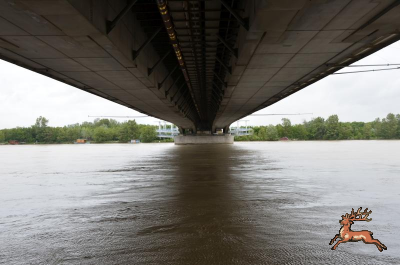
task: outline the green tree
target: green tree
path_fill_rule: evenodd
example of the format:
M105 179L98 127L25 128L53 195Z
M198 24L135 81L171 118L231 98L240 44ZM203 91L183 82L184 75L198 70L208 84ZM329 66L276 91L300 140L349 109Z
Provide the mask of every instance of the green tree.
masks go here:
M113 138L109 136L111 135L110 134L107 127L105 126L102 126L95 128L93 135L94 142L95 141L99 143L110 141Z
M375 133L373 128L371 124L372 123L369 123L365 124L365 125L363 129L363 134L364 138L362 139L368 139L366 140L373 139L375 138Z
M51 143L55 142L55 140L54 136L55 136L54 132L54 128L49 127L45 127L41 129L43 130L42 131L41 135L42 139L41 142L47 143Z
M122 124L121 124L119 132L119 137L118 137L120 142L127 142L133 139L135 139L139 138L139 127L136 122L135 120L130 120L126 122Z
M86 128L94 128L95 127L94 123L85 121L85 123L84 121L81 125L81 127Z
M80 138L91 140L93 138L93 134L94 130L93 127L81 126L81 134Z
M146 143L154 141L157 137L157 135L155 126L145 125L140 128L140 141Z
M276 129L278 133L278 137L281 138L286 136L285 130L284 129L282 125L281 124L277 124L279 125L276 125Z
M94 122L94 126L97 127L104 126L108 128L118 127L119 123L119 122L113 119L96 119Z
M363 122L353 122L351 123L352 129L352 133L353 139L365 139L364 130L365 123Z
M52 129L47 127L49 120L44 117L41 116L37 118L35 123L32 127L33 131L33 138L34 138L36 142L48 142L52 135L51 130Z
M353 139L353 129L350 123L342 123L341 128L340 126L339 136L338 140L346 140Z
M37 118L34 126L40 128L42 128L47 127L49 120L44 117L41 116Z
M307 131L308 139L315 140L321 140L324 138L325 132L325 123L323 118L321 117L317 117L308 122L305 123L305 126Z
M337 115L330 116L326 121L320 117L311 120L302 124L292 125L289 119L282 119L282 124L265 126L257 126L253 127L253 135L234 137L238 141L242 140L249 141L267 141L276 140L280 137L286 136L293 139L306 140L337 139L345 140L348 139L396 139L400 138L400 114L395 115L390 113L382 120L378 118L372 122L367 123L361 122L340 122ZM62 127L49 127L47 118L41 117L37 118L35 124L27 128L20 127L0 130L0 142L6 142L13 140L30 143L36 142L47 143L70 143L79 138L83 138L100 142L118 141L123 142L139 138L143 142L153 142L156 138L155 126L137 124L134 120L121 123L111 119L97 119L93 122L85 122L81 124L75 124Z
M76 140L77 139L82 138L81 135L81 126L80 128L79 124L74 124L76 125L71 125L63 128L63 129L66 133L67 141L72 142Z
M292 138L295 139L302 140L306 140L307 138L307 131L304 125L302 124L297 124L293 126L292 127Z
M265 132L266 140L269 141L277 141L279 139L278 132L275 126L271 125L270 125L266 127L265 128L266 134Z
M398 114L396 115L397 123L397 129L396 138L399 139L400 139L400 114Z
M380 119L378 118L377 118L372 122L371 123L371 124L375 133L375 134L377 138L382 138L381 133L382 135L382 124Z
M282 126L284 135L283 137L293 138L292 137L292 128L291 121L288 119L287 118L283 118L282 121Z
M5 141L7 142L11 140L18 140L16 141L31 143L35 141L34 137L33 136L33 129L31 128L24 128L19 127L15 128L4 130L5 137Z
M259 130L253 131L255 135L257 135L260 140L262 141L266 141L267 140L267 136L266 127L264 126L262 126L257 129Z
M253 135L248 136L249 139L255 141L274 141L279 139L278 134L278 132L275 126L271 125L267 126L262 126L255 130Z
M389 113L386 118L382 119L381 132L381 137L385 139L395 139L397 135L397 126L398 120L397 120L395 115L391 113Z
M5 141L5 134L3 130L0 130L0 143L6 142Z
M252 126L253 133L254 135L258 135L259 133L260 127L258 126L254 126L253 128Z
M339 139L340 130L340 126L339 119L337 115L332 115L328 117L328 118L325 122L326 126L326 130L325 132L324 139L331 140L335 140Z

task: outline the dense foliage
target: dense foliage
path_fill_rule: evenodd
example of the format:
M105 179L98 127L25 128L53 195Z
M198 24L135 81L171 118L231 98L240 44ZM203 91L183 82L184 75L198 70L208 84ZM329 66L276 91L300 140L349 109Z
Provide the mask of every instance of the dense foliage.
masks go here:
M19 127L11 129L6 129L0 130L0 142L7 142L11 140L16 140L20 142L33 143L71 143L79 139L85 139L99 143L106 142L128 142L132 139L139 139L143 142L151 142L157 139L156 132L156 126L138 124L133 120L127 121L121 123L112 119L97 119L92 122L85 122L81 124L77 124L61 127L49 127L47 118L39 117L33 126L26 128Z
M382 119L377 118L375 121L366 123L362 122L340 122L338 115L333 115L324 120L324 118L319 117L315 118L310 121L306 121L302 124L292 125L289 119L283 118L281 124L275 126L271 125L267 126L253 127L253 135L235 137L235 140L240 141L265 141L278 140L283 137L288 137L289 139L304 140L358 140L381 139L400 139L400 114L395 115L391 113Z
M400 114L395 115L390 113L383 119L378 118L372 122L340 122L337 115L333 115L326 119L318 117L300 124L292 125L290 120L286 118L282 119L282 123L275 126L273 125L252 127L253 131L253 135L235 137L235 141L274 141L284 137L295 140L353 140L386 139L400 139ZM16 140L20 142L31 143L71 143L79 139L85 139L99 143L108 142L128 142L132 139L140 139L141 142L152 142L157 140L156 126L138 124L133 120L127 121L121 123L112 119L97 119L92 122L87 122L61 127L49 127L47 118L39 117L31 127L21 127L0 130L0 143ZM168 142L173 141L172 139L166 139L161 142Z

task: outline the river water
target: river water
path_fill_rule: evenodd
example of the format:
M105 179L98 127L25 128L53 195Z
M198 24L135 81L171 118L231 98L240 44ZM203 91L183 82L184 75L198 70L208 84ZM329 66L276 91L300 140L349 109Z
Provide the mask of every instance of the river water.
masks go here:
M0 146L0 264L256 264L400 264L400 141L333 141L329 142L255 142L230 145L178 146L171 144L147 144ZM358 222L353 225L352 230L369 230L374 232L374 236L386 245L388 250L381 253L374 245L368 245L361 242L341 244L334 252L328 244L340 228L338 221L342 215L358 207L371 208L372 223Z

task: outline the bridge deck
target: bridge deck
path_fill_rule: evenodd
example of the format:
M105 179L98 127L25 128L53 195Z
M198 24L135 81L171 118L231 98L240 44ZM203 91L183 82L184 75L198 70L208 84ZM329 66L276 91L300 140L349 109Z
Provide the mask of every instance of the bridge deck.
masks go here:
M133 1L117 0L92 1L86 0L65 0L55 1L33 0L0 1L0 58L141 112L173 123L182 128L205 130L226 129L233 122L251 113L271 105L340 69L400 39L400 1L382 0L283 1L209 0L184 1L142 0Z

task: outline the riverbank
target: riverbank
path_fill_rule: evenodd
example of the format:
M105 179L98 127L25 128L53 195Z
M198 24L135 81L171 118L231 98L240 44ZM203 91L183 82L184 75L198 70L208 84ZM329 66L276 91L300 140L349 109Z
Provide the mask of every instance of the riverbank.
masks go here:
M235 142L244 141L275 141L285 137L289 139L306 140L353 140L400 139L400 114L395 115L390 112L384 119L378 119L371 122L340 122L338 115L331 115L326 120L321 117L314 118L301 124L296 124L292 125L289 119L282 119L282 124L275 125L247 127L246 131L251 130L253 135L235 137ZM0 130L0 142L16 141L30 143L38 142L41 143L71 143L79 139L91 139L92 142L103 143L115 142L124 143L136 138L142 142L171 142L174 140L157 140L157 126L138 124L133 120L127 121L122 123L112 119L97 119L92 122L87 122L61 127L51 127L47 126L48 119L40 117L33 126L25 128L20 128L4 129ZM234 131L238 129L234 127L230 128ZM172 128L167 126L167 129Z
M8 146L15 145L87 145L92 144L96 145L103 144L123 144L132 145L139 144L158 143L173 143L174 141L173 139L166 141L165 139L163 140L155 140L151 142L136 143L124 142L113 141L105 142L94 142L92 141L88 143L76 143L72 142L56 143L20 143L16 144L4 143L0 143L0 145L10 145Z
M147 144L162 143L160 144L167 143L174 143L174 139L172 139L168 141L162 140L157 140L147 143L132 143L110 142L98 142L100 143L92 142L84 144L78 144L67 142L69 143L24 143L18 144L0 143L0 146L27 145L25 146L46 145L89 145L87 144L94 145L102 145L119 144L128 145ZM266 143L271 142L269 143L278 142L334 142L357 141L400 141L400 139L356 139L334 140L299 140L295 139L283 140L267 140L263 141L257 140L239 140L235 139L234 142L253 143Z

